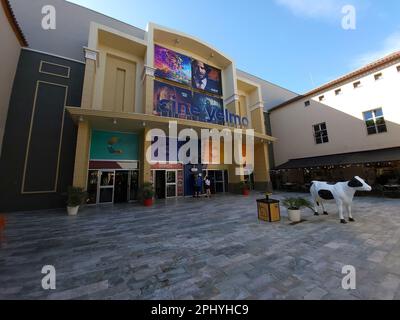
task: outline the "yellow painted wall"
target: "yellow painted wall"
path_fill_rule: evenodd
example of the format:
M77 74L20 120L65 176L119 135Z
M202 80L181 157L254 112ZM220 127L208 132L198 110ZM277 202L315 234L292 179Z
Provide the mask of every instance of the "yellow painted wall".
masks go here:
M104 83L103 110L122 112L135 112L136 73L137 71L136 63L122 58L107 54L106 59L106 67Z

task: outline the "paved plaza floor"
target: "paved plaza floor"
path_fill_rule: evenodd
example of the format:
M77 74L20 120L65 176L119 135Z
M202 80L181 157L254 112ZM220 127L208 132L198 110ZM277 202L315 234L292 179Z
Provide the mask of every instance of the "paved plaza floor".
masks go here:
M0 259L0 299L294 299L400 299L400 200L376 198L356 198L354 205L355 223L340 225L335 205L328 205L329 216L314 217L311 210L304 210L303 217L308 221L292 226L287 218L286 210L282 208L282 221L273 224L257 220L256 200L264 196L254 192L250 197L224 195L209 199L183 198L157 202L152 208L129 204L112 206L84 208L77 217L69 217L64 210L55 210L8 214L6 228L1 240ZM356 267L356 290L342 290L342 268L345 264ZM56 270L56 289L48 291L42 289L42 268L46 265L53 265ZM280 199L288 195L281 193L272 197Z

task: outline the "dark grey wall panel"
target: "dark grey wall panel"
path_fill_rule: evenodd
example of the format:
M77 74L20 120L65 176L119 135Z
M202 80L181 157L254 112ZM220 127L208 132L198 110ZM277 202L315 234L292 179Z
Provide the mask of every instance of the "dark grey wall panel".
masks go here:
M77 129L71 118L65 112L62 134L62 139L60 139L65 92L64 87L68 88L68 92L65 105L79 107L81 102L84 70L84 64L26 50L22 50L13 87L4 138L3 147L0 163L0 212L54 208L65 206L65 193L68 186L72 184L76 141ZM70 78L65 78L39 72L42 61L49 62L70 68ZM27 163L25 181L25 190L40 193L22 193L25 163ZM54 189L56 171L58 174L58 178L55 192L47 192L50 185ZM35 96L38 81L41 82L37 97L36 109L34 114ZM31 142L29 143L32 114L34 118L31 135ZM58 151L60 151L59 165L57 170ZM26 160L28 145L30 151ZM52 83L49 87L43 83ZM62 140L61 147L58 143Z
M27 153L24 171L22 193L41 192L57 192L58 168L61 145L64 114L67 91L68 87L56 84L38 81L37 86L36 97L34 107L27 149Z

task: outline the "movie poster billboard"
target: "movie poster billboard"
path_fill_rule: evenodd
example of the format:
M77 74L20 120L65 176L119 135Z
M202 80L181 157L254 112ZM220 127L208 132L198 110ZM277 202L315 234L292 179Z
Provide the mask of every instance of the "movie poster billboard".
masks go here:
M167 117L187 119L190 114L192 105L192 94L190 90L183 89L175 86L157 81L154 81L154 94L153 101L154 105L153 112L156 115Z
M198 93L194 93L192 105L192 113L195 112L198 116L198 121L206 122L215 124L224 125L225 121L225 117L222 99L218 99L204 94Z
M201 90L218 95L222 95L222 91L221 70L219 70L206 64L201 61L197 60L192 60L192 87L196 89Z
M155 49L154 64L156 69L155 76L177 82L186 85L191 86L192 71L191 62L191 58L184 55L160 46L155 44Z
M154 95L153 99L154 103L153 110L153 114L159 116L184 119L225 125L225 116L222 99L215 98L205 94L195 92L193 96L191 91L182 88L158 81L154 81Z

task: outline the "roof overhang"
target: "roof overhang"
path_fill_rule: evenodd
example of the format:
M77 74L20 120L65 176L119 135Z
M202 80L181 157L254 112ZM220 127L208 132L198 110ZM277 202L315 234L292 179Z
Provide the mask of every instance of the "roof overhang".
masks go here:
M315 157L296 159L291 160L275 168L274 170L280 170L303 169L334 166L343 166L355 164L371 164L383 162L389 162L400 161L400 146L395 148L392 148L375 150L355 152L342 154L338 154Z
M129 113L109 111L84 109L75 107L65 107L75 123L79 123L81 121L88 121L92 128L110 131L125 131L129 132L134 131L142 131L145 127L150 128L157 128L168 132L170 121L176 121L178 126L178 130L190 128L194 130L199 134L201 133L201 129L216 129L221 131L227 129L233 132L237 128L190 120L164 117L153 115L134 113ZM255 132L254 135L255 139L255 143L275 142L277 139L271 136Z

